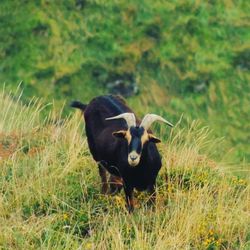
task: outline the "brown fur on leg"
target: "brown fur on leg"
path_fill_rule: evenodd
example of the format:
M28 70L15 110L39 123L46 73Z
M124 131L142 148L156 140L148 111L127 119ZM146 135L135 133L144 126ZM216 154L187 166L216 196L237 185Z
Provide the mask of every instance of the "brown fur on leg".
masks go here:
M123 182L121 177L113 176L115 175L110 175L109 181L110 185L110 192L111 194L115 194L120 192L123 186Z
M108 190L107 176L107 172L105 168L103 167L101 163L98 163L99 172L101 179L102 184L101 189L101 193L103 194L107 194Z

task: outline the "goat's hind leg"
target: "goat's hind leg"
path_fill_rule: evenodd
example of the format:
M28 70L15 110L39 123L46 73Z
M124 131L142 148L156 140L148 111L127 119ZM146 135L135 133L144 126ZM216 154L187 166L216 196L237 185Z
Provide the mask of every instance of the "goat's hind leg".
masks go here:
M106 194L108 193L108 189L107 174L107 170L105 168L105 164L107 164L107 163L103 161L99 161L101 162L98 162L99 174L101 178L102 185L101 188L101 192L102 194Z
M123 183L122 178L114 175L110 175L109 181L110 185L110 194L114 194L112 195L119 193L121 190L123 186Z

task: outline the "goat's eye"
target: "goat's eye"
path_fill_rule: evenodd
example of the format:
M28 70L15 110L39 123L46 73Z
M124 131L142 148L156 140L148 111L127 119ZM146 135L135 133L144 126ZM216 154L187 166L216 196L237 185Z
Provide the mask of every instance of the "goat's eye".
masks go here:
M122 130L118 131L116 131L112 133L113 135L114 136L118 138L124 138L126 135L126 131Z

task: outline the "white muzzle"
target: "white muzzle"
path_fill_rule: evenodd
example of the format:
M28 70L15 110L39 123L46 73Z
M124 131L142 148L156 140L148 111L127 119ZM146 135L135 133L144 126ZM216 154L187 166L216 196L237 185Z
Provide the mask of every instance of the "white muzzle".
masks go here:
M138 165L140 161L140 156L137 152L133 151L128 155L128 162L130 166L134 167Z

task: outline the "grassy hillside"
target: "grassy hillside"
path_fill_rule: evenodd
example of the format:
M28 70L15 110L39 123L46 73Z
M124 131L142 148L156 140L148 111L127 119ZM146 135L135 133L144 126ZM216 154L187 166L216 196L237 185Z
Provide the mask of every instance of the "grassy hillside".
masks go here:
M0 84L6 84L6 89L15 89L20 81L24 90L24 98L28 103L33 96L44 97L49 103L54 99L59 110L62 104L72 99L80 99L87 103L94 95L110 92L119 92L126 96L131 94L130 101L138 111L145 109L165 113L170 120L177 122L183 113L183 121L198 119L213 130L214 137L225 137L225 144L221 147L220 156L229 151L225 160L235 162L250 161L249 135L250 89L249 63L250 59L250 40L249 25L250 1L151 1L147 0L133 1L78 0L56 1L41 0L24 2L15 0L11 1L3 0L0 4ZM65 108L64 113L70 112Z
M249 174L250 150L249 118L250 108L250 31L250 1L207 1L93 0L39 0L33 1L1 0L0 8L0 87L0 125L0 249L194 249L250 249L249 206L250 189ZM147 111L161 114L176 125L172 131L162 126L155 126L154 130L163 141L159 148L163 158L163 166L157 181L157 200L155 209L147 206L148 194L136 192L136 211L131 216L126 211L123 193L113 196L100 195L100 182L96 165L89 153L80 114L69 109L67 104L73 99L79 99L87 103L92 97L104 93L119 93L126 97L131 107L142 117Z
M0 248L7 249L155 249L250 249L249 209L250 185L246 173L244 179L232 174L232 167L216 162L210 158L219 141L210 141L208 128L200 128L196 122L192 122L186 129L182 129L177 125L159 147L161 153L163 157L163 166L157 181L157 190L158 194L155 210L147 206L148 195L144 193L136 193L137 204L135 212L130 215L126 211L123 192L115 196L105 196L100 194L100 182L96 165L90 156L85 138L82 134L82 121L79 112L58 122L58 113L53 107L47 117L42 116L42 110L46 107L38 100L32 100L36 104L23 105L21 97L14 101L12 96L0 92L0 168ZM247 166L243 166L242 171L247 173Z

